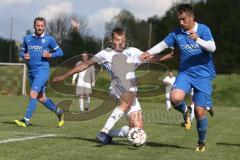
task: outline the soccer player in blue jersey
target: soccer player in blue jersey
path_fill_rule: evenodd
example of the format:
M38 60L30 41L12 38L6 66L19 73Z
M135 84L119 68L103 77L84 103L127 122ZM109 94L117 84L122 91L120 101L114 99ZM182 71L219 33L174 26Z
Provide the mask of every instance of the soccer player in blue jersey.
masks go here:
M195 105L195 114L197 122L198 140L198 145L195 151L205 151L206 134L208 126L208 121L206 116L206 112L212 105L211 95L212 91L212 86L211 82L215 76L215 67L214 67L212 54L216 49L215 43L212 36L210 29L206 25L198 23L195 20L192 6L188 4L179 4L177 11L177 16L179 23L181 27L168 34L162 41L146 52L141 55L141 59L144 61L150 57L161 52L167 48L173 48L178 50L180 58L179 74L178 75L172 89L170 98L173 105L175 109L183 113L185 121L185 127L189 130L191 126L191 122L190 118L191 108L186 106L184 101L186 94L190 92L191 88L194 90L193 101Z
M36 108L37 102L38 101L44 105L47 108L56 114L58 119L58 126L61 127L64 123L64 115L63 110L59 108L54 104L52 100L47 97L45 93L45 87L46 83L49 78L50 69L49 64L49 59L58 57L63 56L63 52L56 42L54 38L44 33L46 25L45 19L41 17L37 17L34 21L34 25L35 33L24 36L23 46L20 55L26 62L28 67L28 74L30 86L31 87L30 94L30 101L27 108L24 118L20 120L15 120L18 126L25 127L30 125L29 121L32 115Z

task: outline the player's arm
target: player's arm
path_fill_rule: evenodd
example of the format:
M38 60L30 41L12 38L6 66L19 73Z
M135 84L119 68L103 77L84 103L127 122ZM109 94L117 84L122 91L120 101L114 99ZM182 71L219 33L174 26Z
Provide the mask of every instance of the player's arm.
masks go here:
M64 74L56 77L54 79L53 77L53 82L63 81L65 79L76 73L78 73L85 70L86 69L95 63L97 62L91 59L87 61L80 64L76 66L72 69Z
M160 60L160 62L169 60L173 58L174 58L177 53L175 50L171 50L171 52L162 56L163 55L152 55L147 58L146 57L146 61L151 62L159 62Z
M30 59L30 54L28 52L28 48L26 42L26 36L23 41L22 48L20 53L20 57L27 61L28 60Z
M141 56L141 60L144 61L148 58L146 57L149 57L153 55L157 54L165 50L165 49L169 48L167 44L163 41L162 41L156 45L146 52L144 52Z
M49 46L52 50L52 51L50 54L49 51L44 51L43 53L43 57L48 58L54 58L63 56L63 52L62 50L56 42L54 38L51 37L50 39Z
M199 46L208 52L213 53L214 51L215 53L216 47L215 43L213 39L207 40L205 40L199 37L197 33L191 30L189 32L188 30L189 36L189 37L193 39ZM203 34L208 34L207 32Z

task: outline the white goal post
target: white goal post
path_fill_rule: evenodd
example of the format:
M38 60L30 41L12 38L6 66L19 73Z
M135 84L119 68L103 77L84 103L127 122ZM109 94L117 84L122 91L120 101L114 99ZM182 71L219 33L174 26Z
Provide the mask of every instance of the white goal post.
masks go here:
M6 90L1 92L7 92L8 95L8 88L10 91L14 91L19 94L26 95L26 83L27 77L26 79L27 73L27 68L25 63L0 63L0 89L4 89ZM20 89L15 87L21 87L21 91L19 91ZM11 95L10 92L9 94ZM20 92L22 93L19 93Z

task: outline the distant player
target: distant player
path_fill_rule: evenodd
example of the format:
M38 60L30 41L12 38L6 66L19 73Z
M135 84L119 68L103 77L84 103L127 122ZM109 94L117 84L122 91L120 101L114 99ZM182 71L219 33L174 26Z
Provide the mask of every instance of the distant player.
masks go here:
M63 110L59 108L54 104L52 100L47 97L45 93L46 83L49 78L50 69L49 64L49 59L58 57L63 56L63 52L54 39L54 38L44 33L46 25L45 19L41 17L37 17L34 21L34 26L35 32L34 34L30 34L24 37L23 46L20 55L26 62L28 67L28 76L31 90L30 91L30 101L27 108L24 118L20 120L15 120L18 126L25 127L30 125L30 120L34 111L35 111L38 100L41 103L47 108L56 114L59 121L57 126L61 127L64 123L64 115Z
M63 75L54 78L53 80L54 82L61 81L72 75L72 74L80 72L86 69L90 66L97 62L99 64L103 64L105 68L110 75L111 79L111 95L113 95L119 100L119 104L113 111L100 133L97 134L96 139L103 144L107 144L111 142L111 138L115 136L126 137L129 129L129 126L125 126L117 130L111 130L115 124L124 114L128 117L130 127L134 127L143 128L143 124L142 113L140 105L136 96L137 87L135 81L136 77L135 76L134 69L141 64L140 56L142 53L139 49L132 47L126 47L126 35L125 31L120 28L115 28L112 32L112 41L113 47L104 49L98 53L91 59L75 67L71 70Z
M193 101L195 105L195 114L197 122L198 140L198 145L195 151L205 151L205 146L206 136L208 125L208 121L206 115L207 109L212 107L212 102L211 98L212 88L212 81L215 76L215 67L214 67L212 54L216 49L215 43L212 36L210 29L206 25L198 23L195 20L192 6L189 4L179 4L177 11L177 15L179 23L181 27L170 33L165 39L155 46L148 51L142 54L141 59L144 60L154 54L160 53L167 48L175 48L179 50L180 64L180 68L179 73L173 86L170 98L174 108L184 114L185 119L185 123L186 129L190 129L191 125L190 115L192 111L190 107L186 107L185 101L184 101L186 94L190 92L191 88L194 90Z
M73 75L72 83L74 86L77 78L77 81L76 94L79 98L79 100L80 112L87 111L89 110L90 102L90 95L92 92L92 87L96 86L95 85L95 69L93 65L91 66L85 70L81 72L77 73ZM83 52L81 55L82 57L82 61L77 62L76 66L81 64L82 63L87 61L88 59L88 54L87 52Z
M170 111L171 107L170 94L170 93L172 89L172 87L175 81L176 77L174 76L172 71L169 71L168 75L163 79L163 83L166 85L166 94L165 92L166 100L166 107L167 111Z

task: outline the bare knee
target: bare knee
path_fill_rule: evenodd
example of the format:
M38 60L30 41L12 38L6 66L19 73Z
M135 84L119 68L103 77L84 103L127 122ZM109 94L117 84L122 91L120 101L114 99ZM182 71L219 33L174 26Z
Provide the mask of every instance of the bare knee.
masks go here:
M30 93L30 98L36 99L38 96L38 92L31 90Z
M39 102L41 103L45 103L46 101L46 97L44 93L39 93L37 97Z
M180 103L184 100L185 96L185 92L179 89L175 89L171 91L170 98L172 104L175 105L179 104Z
M203 119L206 115L206 109L205 108L200 106L196 106L194 110L195 112L196 119Z

